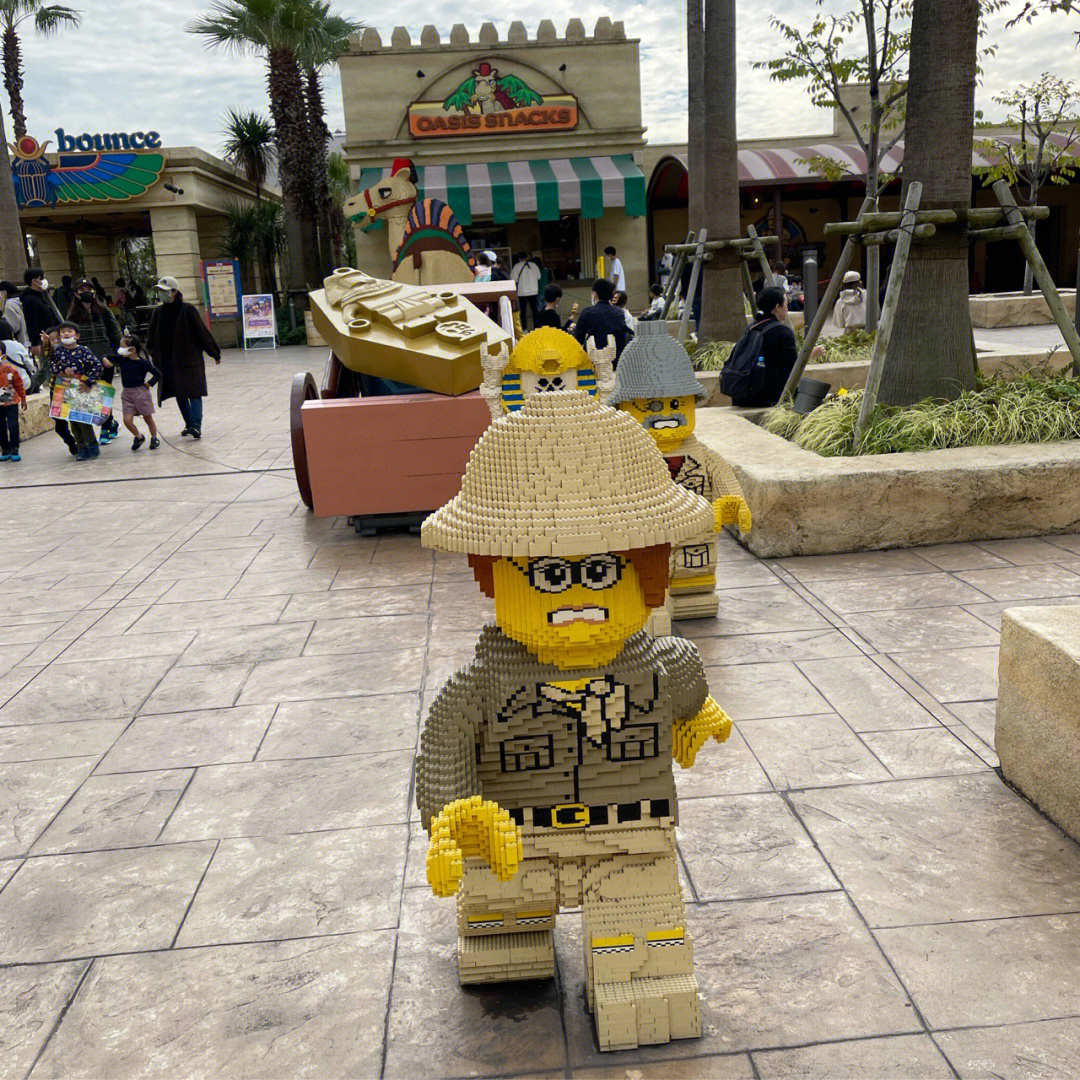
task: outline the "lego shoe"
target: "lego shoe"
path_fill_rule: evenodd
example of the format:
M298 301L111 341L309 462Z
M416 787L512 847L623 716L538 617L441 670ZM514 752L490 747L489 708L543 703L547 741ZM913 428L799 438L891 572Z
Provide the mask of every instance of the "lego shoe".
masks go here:
M141 435L141 434L133 438L131 449L136 452L140 448L146 440L145 436Z
M13 462L21 462L21 456L18 452L14 452L10 455L9 460Z
M627 982L597 984L595 991L594 1009L599 1046L602 1051L635 1049L639 1046L663 1044L678 1039L701 1037L701 1013L696 976L689 974L634 979Z
M149 449L153 450L157 449L160 445L160 439L156 436L152 436L149 443Z
M458 940L458 962L459 980L462 985L547 978L554 977L554 955L553 932L549 930L534 932L518 932L470 937L460 936Z

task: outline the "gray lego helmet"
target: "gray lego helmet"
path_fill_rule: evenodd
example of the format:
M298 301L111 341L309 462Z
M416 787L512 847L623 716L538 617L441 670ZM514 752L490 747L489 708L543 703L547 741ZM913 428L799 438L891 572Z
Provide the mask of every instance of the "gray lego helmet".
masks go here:
M672 337L664 321L639 321L633 338L623 351L616 370L615 386L608 404L615 406L624 401L638 399L656 399L694 395L703 400L709 393L696 378L690 358L683 346Z

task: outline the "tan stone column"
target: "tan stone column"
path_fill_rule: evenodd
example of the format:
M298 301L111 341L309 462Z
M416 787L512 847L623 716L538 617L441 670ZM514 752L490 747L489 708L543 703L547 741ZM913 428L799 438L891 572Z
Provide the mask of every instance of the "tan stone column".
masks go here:
M192 208L185 206L151 207L150 215L158 275L175 277L186 301L202 307L201 272L200 267L200 242L197 216Z
M51 286L60 286L62 276L73 273L70 265L66 234L59 232L33 231L37 251L38 263L44 271ZM22 284L21 279L18 284Z
M96 277L107 293L111 291L117 275L116 242L113 237L84 237L82 239L83 260L86 277L91 278Z

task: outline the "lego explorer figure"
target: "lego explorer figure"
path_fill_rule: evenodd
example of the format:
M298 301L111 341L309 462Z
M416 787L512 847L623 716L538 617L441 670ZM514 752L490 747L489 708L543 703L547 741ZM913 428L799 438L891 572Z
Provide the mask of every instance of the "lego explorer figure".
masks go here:
M688 355L662 322L644 322L623 354L616 375L615 388L609 403L630 414L647 430L666 459L673 481L712 503L716 520L701 533L674 547L671 576L671 615L677 618L709 617L717 614L715 551L715 534L726 525L737 525L742 532L750 532L752 516L733 470L719 455L704 446L694 437L696 400L708 395L696 378Z
M706 739L726 740L732 724L710 696L695 646L681 638L653 638L642 631L651 607L662 603L668 577L669 545L710 528L714 512L706 502L674 483L642 427L581 391L537 394L489 427L472 454L458 495L424 522L422 539L429 548L467 553L480 589L495 600L496 624L482 630L472 662L448 681L429 712L417 761L417 805L431 838L426 874L436 896L459 894L458 973L463 984L554 976L554 919L559 908L582 908L588 1006L594 1013L601 1049L622 1049L701 1035L700 1009L675 855L676 806L672 759L689 768Z

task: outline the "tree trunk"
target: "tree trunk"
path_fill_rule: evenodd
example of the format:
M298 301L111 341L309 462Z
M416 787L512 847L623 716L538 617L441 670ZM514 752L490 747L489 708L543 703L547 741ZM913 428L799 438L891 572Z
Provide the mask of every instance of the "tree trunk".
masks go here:
M687 0L688 107L688 146L687 165L689 180L688 228L697 231L702 225L704 214L702 195L704 188L702 184L693 182L695 177L701 177L705 164L702 158L705 124L704 96L703 81L704 76L703 51L703 0Z
M880 246L873 245L866 248L866 316L865 329L871 333L877 330L879 314L880 270ZM867 163L867 176L866 195L874 200L871 210L876 213L878 206L880 136L879 131L874 128L873 107L872 110L871 130L869 134L869 151Z
M330 215L332 200L330 195L328 167L327 161L329 130L325 122L325 110L319 71L309 67L306 72L306 86L313 183L312 190L318 228L319 256L323 275L329 274L334 267L331 242L332 230Z
M703 0L702 56L703 60L703 113L699 160L702 164L696 176L691 170L689 180L691 192L699 185L698 197L702 207L702 224L711 239L728 239L740 236L740 196L738 180L736 117L736 23L735 0ZM714 253L714 259L703 263L701 319L698 328L698 339L736 341L746 326L742 292L742 260L737 250L725 249Z
M274 121L279 158L279 174L284 198L288 247L288 287L290 291L305 292L319 281L318 254L313 242L315 223L308 179L309 147L303 85L299 66L294 53L285 49L273 49L268 53L268 79L271 115Z
M23 81L21 48L15 27L9 25L4 29L3 42L4 85L9 97L10 110L12 115L14 135L16 142L27 134L26 121L22 91Z
M17 208L3 117L0 109L0 146L3 152L0 162L0 266L5 277L20 282L27 265L26 246Z
M922 209L967 209L970 205L978 17L978 0L914 0L911 33L911 54L905 137L904 185L916 180L923 183ZM968 249L962 230L941 226L932 240L912 248L896 318L896 322L879 394L881 403L906 405L927 398L952 399L974 386L968 290Z

